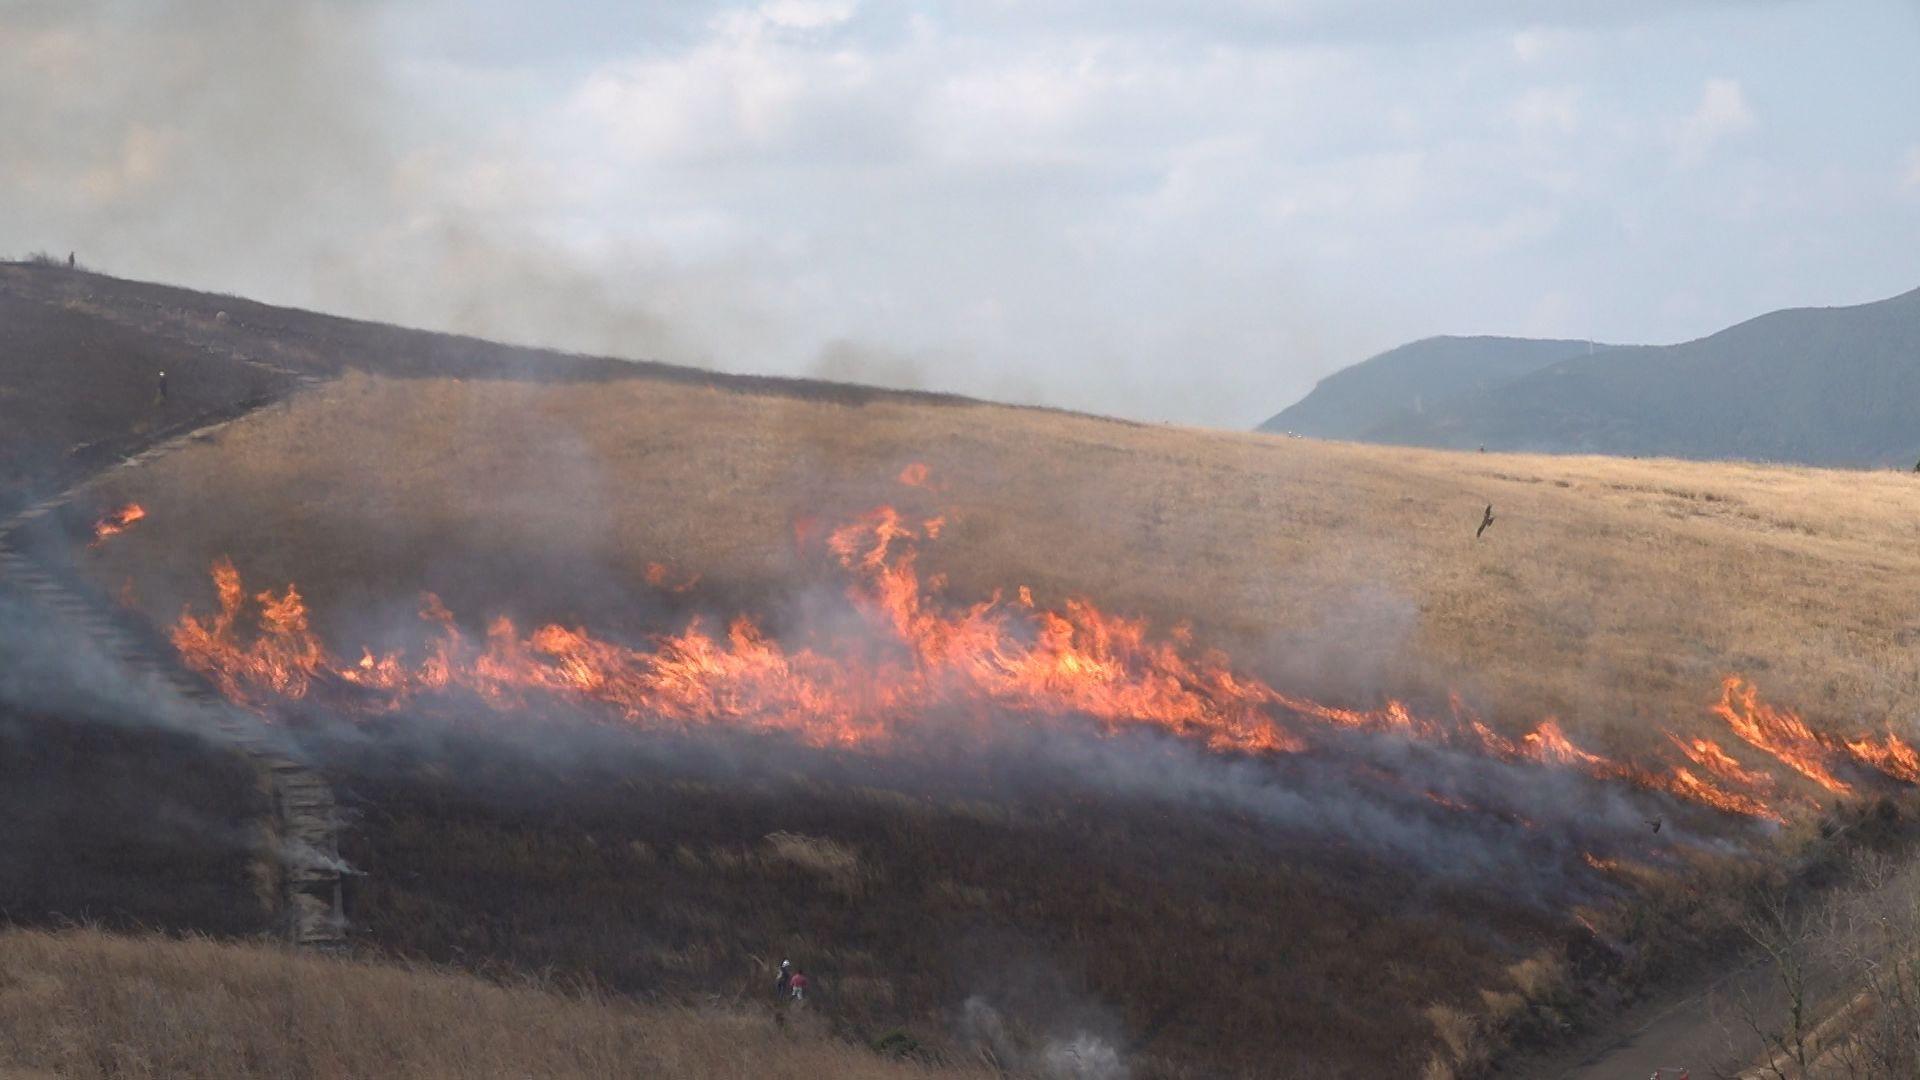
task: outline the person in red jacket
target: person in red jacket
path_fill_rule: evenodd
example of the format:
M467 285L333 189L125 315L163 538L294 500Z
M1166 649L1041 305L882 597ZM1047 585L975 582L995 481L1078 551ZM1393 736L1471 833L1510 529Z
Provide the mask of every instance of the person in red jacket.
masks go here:
M789 983L791 1000L795 1002L801 1002L805 1000L805 993L809 983L807 976L802 971L796 970Z

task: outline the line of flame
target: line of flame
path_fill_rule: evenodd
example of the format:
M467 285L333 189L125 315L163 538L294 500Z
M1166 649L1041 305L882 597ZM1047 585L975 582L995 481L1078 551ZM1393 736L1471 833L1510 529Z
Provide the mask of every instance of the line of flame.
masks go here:
M853 579L845 594L865 633L826 648L786 646L742 614L717 635L699 618L639 649L596 637L582 628L548 624L525 635L506 617L493 619L482 642L469 641L438 597L424 597L421 617L437 629L419 660L362 650L358 662L344 662L319 642L296 587L253 595L255 633L242 640L248 598L233 563L222 558L212 570L219 608L205 619L185 610L172 634L182 658L237 702L259 706L275 698L303 698L318 684L357 687L359 708L392 710L423 694L460 689L502 709L522 707L533 693L604 705L632 723L687 727L714 724L786 732L818 746L883 746L909 718L934 713L1013 713L1033 718L1085 717L1109 733L1133 727L1162 730L1222 752L1286 754L1306 751L1316 730L1341 729L1395 734L1508 761L1561 768L1751 818L1784 821L1779 783L1771 773L1743 764L1711 738L1668 736L1686 761L1648 769L1576 746L1553 717L1516 739L1495 731L1455 697L1448 714L1422 717L1397 700L1372 709L1342 708L1283 692L1234 668L1224 653L1196 648L1185 625L1155 637L1145 621L1107 614L1086 600L1070 600L1057 610L1038 607L1025 586L1010 603L997 594L965 607L936 602L940 578L923 580L917 569L918 541L937 535L940 518L916 524L885 505L825 535L825 548ZM1920 754L1894 734L1847 740L1816 732L1791 712L1760 702L1756 688L1730 675L1713 711L1741 741L1829 792L1850 794L1842 769L1920 784Z

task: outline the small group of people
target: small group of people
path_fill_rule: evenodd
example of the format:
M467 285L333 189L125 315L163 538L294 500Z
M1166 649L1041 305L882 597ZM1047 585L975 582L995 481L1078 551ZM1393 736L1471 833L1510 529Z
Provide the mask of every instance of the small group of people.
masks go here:
M782 959L777 982L777 997L783 1001L804 1002L809 982L807 976L792 965L790 960Z

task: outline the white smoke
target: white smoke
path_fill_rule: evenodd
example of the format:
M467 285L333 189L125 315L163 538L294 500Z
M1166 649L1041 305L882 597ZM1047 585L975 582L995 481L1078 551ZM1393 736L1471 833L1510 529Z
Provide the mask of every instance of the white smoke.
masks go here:
M980 994L968 997L962 1005L957 1025L960 1038L1003 1069L1037 1075L1049 1080L1125 1080L1131 1074L1119 1051L1104 1037L1083 1029L1037 1034L1028 1030L1029 1024L1012 1020Z

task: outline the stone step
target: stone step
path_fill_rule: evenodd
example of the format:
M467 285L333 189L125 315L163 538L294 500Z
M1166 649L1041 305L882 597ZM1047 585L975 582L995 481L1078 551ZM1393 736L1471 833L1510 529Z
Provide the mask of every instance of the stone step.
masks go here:
M313 850L313 861L291 861L283 868L290 939L301 945L324 949L345 944L344 915L338 910L339 880L337 845L340 823L330 786L311 767L274 748L257 723L244 720L204 681L120 626L119 617L58 582L24 555L4 544L4 531L0 531L0 569L9 583L20 588L45 612L84 631L102 652L120 660L127 668L173 690L182 703L201 711L206 728L226 734L272 778L277 833Z

